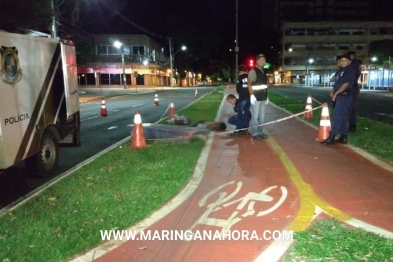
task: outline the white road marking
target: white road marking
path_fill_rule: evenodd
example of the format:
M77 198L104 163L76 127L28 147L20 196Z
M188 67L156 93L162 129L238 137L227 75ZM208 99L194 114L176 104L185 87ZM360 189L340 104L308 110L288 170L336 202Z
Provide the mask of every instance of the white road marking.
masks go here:
M119 127L117 126L112 126L108 128L108 130L115 129Z
M100 117L100 115L96 115L96 116L89 117L81 120L81 122L87 120L89 120L95 118ZM114 113L122 111L120 110L115 110L111 111L111 113Z
M135 107L143 105L145 104L143 104L138 104L131 107Z
M280 261L282 257L289 248L294 241L286 240L275 240L271 245L260 254L254 262L275 262Z
M97 116L93 116L85 119L80 120L82 121L80 122L91 119L98 117L99 117L99 115L95 115Z

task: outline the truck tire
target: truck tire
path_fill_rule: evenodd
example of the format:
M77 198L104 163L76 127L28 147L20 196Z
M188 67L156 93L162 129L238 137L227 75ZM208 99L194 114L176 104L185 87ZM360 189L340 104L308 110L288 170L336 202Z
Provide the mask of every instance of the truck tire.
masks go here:
M27 168L33 172L32 176L43 178L47 178L53 176L58 164L59 158L59 149L58 142L54 134L50 130L46 130L43 134L40 141L39 148L39 152L25 160Z

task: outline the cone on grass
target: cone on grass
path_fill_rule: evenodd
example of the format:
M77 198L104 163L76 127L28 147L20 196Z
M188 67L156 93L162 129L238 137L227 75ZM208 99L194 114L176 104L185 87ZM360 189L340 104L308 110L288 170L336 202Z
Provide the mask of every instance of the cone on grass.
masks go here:
M176 113L175 107L173 102L171 102L170 105L168 117L169 120L172 119L172 118Z
M158 106L159 104L158 96L159 95L155 94L154 103L155 106Z
M198 97L199 95L198 94L198 90L195 90L195 95L193 96Z
M136 109L134 119L134 123L132 135L132 139L131 148L145 148L146 146L146 142L143 130L141 117L138 109L137 111Z
M313 117L312 104L312 100L311 95L308 95L307 101L306 103L305 112L303 118L306 119L312 119Z
M106 100L102 99L101 109L100 112L101 116L106 117L107 115L107 111L105 103L105 101Z
M329 111L327 103L324 103L322 109L320 124L318 132L318 136L316 140L316 141L321 142L325 140L329 137L329 133L331 129L331 124L330 120Z

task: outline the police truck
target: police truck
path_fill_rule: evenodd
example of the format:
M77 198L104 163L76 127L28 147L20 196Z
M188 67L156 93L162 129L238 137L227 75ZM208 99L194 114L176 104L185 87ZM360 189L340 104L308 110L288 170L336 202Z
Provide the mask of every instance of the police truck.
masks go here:
M0 30L0 164L0 170L10 167L24 160L29 172L40 177L47 177L53 175L58 164L59 158L59 146L71 146L76 147L80 146L80 114L75 47L72 41L10 33Z

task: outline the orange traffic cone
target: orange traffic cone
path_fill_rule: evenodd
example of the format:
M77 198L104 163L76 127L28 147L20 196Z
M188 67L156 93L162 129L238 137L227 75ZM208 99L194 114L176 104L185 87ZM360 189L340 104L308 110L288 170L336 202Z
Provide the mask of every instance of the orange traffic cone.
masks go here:
M101 116L106 117L107 115L107 111L105 103L105 101L106 100L102 99L101 111L100 112Z
M146 147L146 143L143 130L141 117L138 109L137 111L136 109L134 119L134 123L132 135L132 142L131 147L134 148L144 148Z
M156 94L155 93L154 105L157 106L159 105L158 95Z
M195 97L198 97L198 92L199 91L195 90Z
M329 137L329 133L331 129L331 124L329 115L329 111L327 103L324 103L322 109L321 117L320 121L320 125L318 133L318 137L316 140L316 141L321 142L325 140Z
M303 118L306 119L312 119L313 117L312 104L312 100L311 95L308 95L308 96L305 109L306 113L305 111Z
M168 120L171 120L174 115L176 114L175 107L173 101L172 103L171 101L170 106L168 117Z

